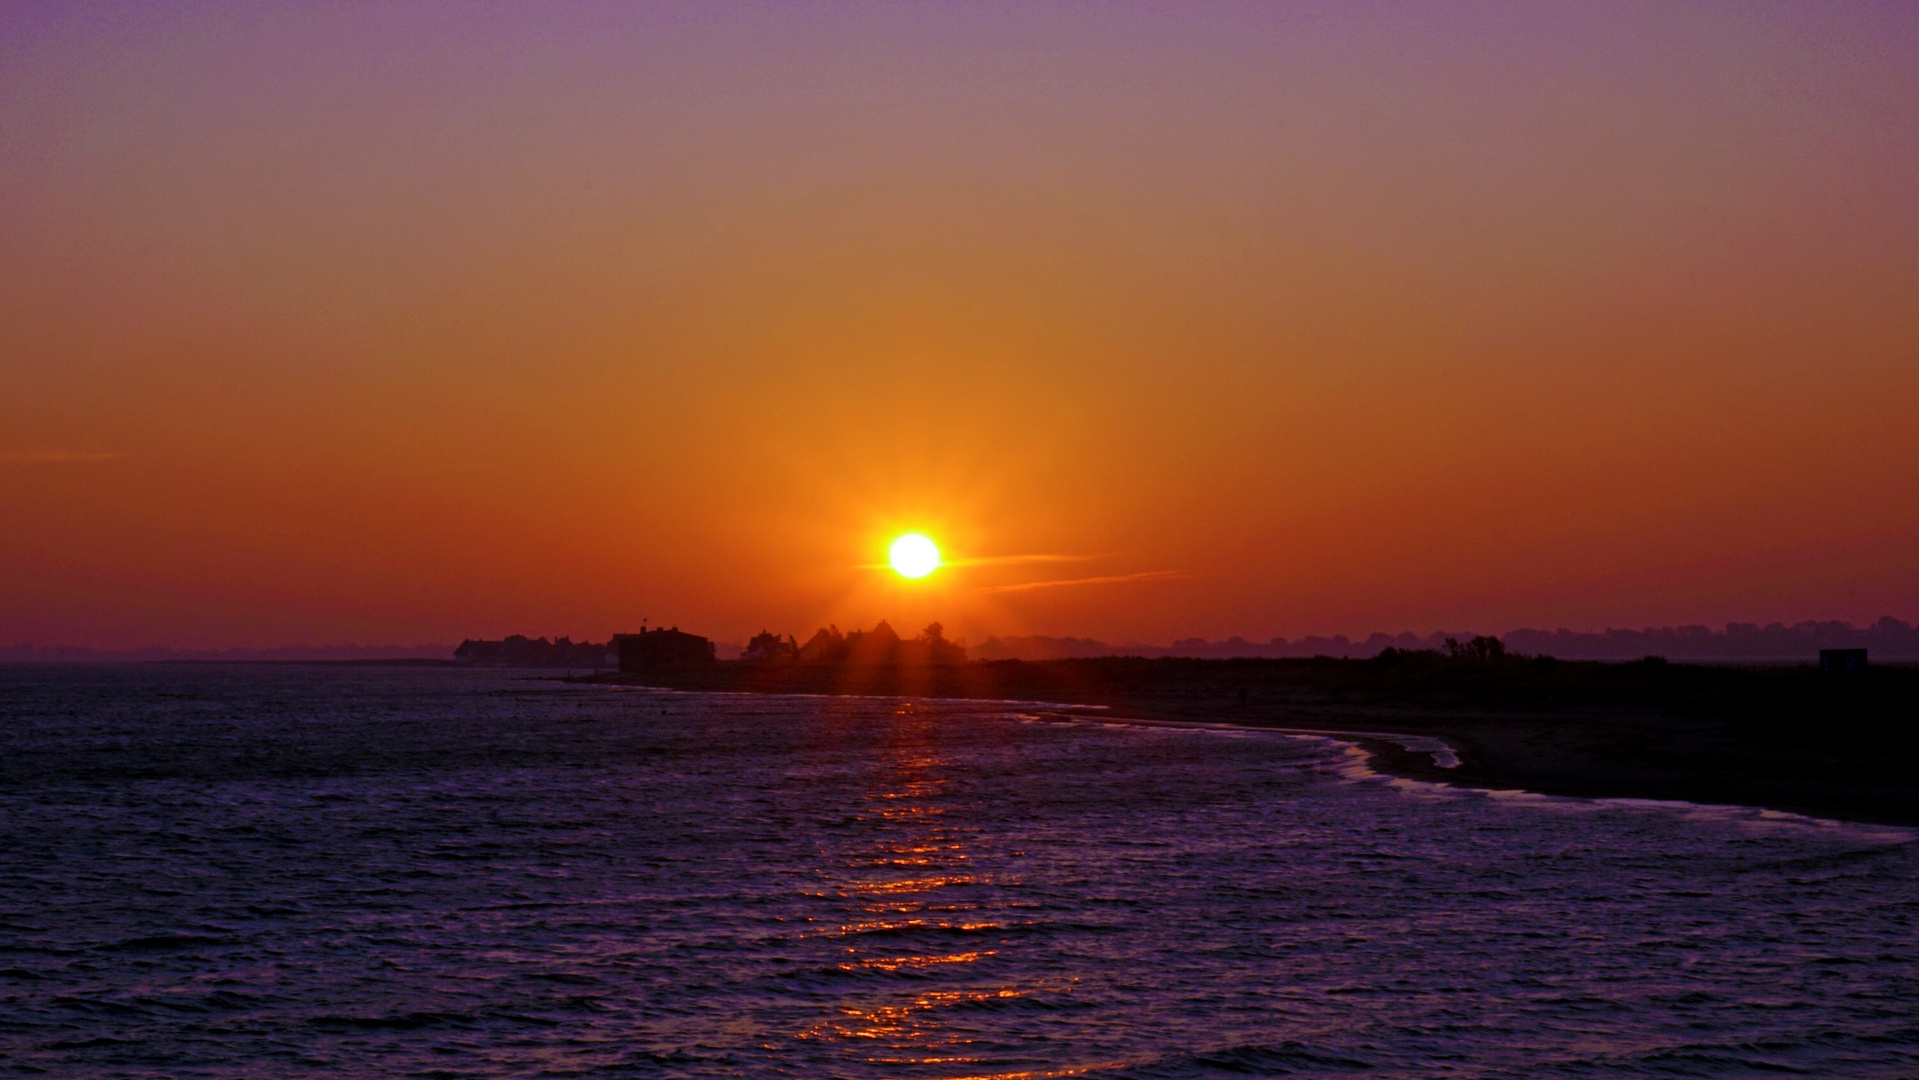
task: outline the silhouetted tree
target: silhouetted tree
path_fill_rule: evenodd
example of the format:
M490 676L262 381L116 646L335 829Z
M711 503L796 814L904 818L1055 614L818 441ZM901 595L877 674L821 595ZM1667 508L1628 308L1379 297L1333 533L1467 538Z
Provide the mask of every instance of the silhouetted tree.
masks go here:
M1447 656L1453 659L1483 661L1503 658L1506 654L1504 645L1498 638L1479 634L1463 644L1454 638L1446 638L1444 643Z
M965 660L965 649L945 640L943 624L935 622L928 625L914 641L925 661L939 664L958 663Z

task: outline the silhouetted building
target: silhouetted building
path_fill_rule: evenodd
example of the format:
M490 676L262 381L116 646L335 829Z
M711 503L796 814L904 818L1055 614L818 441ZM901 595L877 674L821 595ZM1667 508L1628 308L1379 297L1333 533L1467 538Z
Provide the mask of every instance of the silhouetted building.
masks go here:
M764 630L751 640L738 659L751 663L776 662L791 660L797 656L799 649L797 642L790 637L784 638Z
M819 630L796 652L798 659L810 662L834 661L844 659L845 653L845 639L835 626L830 626Z
M881 620L871 632L853 631L846 636L846 658L851 662L872 665L896 662L901 639L886 620Z
M1854 649L1822 649L1819 653L1819 665L1821 671L1830 674L1843 674L1864 671L1867 666L1868 649L1862 648Z
M714 662L716 652L714 644L705 637L681 632L676 628L643 631L639 633L614 635L620 672L639 672L695 666Z

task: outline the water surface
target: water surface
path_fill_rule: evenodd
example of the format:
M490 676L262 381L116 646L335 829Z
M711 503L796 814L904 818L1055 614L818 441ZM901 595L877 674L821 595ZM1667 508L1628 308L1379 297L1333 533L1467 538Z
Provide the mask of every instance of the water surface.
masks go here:
M1353 749L1326 739L1137 726L1033 722L1007 704L695 695L559 685L502 672L223 666L0 668L0 1073L176 1076L1382 1076L1909 1076L1919 1073L1919 853L1911 832L1763 813L1457 791L1370 776Z

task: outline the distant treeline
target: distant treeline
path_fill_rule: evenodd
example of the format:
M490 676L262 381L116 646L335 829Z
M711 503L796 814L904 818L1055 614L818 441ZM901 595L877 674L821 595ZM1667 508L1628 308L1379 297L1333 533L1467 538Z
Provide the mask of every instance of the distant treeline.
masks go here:
M0 646L0 662L27 663L121 663L183 661L216 662L325 662L423 659L446 660L452 656L454 647L442 644L428 644L411 646L363 646L351 644L328 646L295 645L269 648L186 649L152 647L121 650L109 650L75 647L43 647L22 644L13 646Z
M902 639L883 619L872 631L855 630L842 633L835 625L820 629L803 645L790 635L785 637L764 631L752 638L740 656L740 661L757 664L792 663L926 665L962 663L966 658L966 649L945 639L943 626L935 621L912 639Z
M618 667L619 661L610 643L573 642L565 636L550 641L544 637L530 638L523 635L513 635L501 640L465 640L454 652L454 659L462 663L487 666L569 668L597 668Z
M1919 628L1889 615L1862 629L1840 621L1805 621L1793 625L1732 623L1717 633L1703 626L1648 628L1640 630L1610 629L1602 633L1573 633L1569 631L1517 630L1501 637L1510 652L1574 659L1630 659L1657 654L1673 659L1814 659L1820 649L1866 648L1879 659L1919 659Z
M1766 624L1731 623L1722 632L1699 626L1607 630L1603 632L1521 629L1497 636L1507 652L1570 659L1635 660L1649 655L1691 660L1813 660L1821 648L1868 648L1874 659L1919 659L1919 628L1889 615L1864 628L1838 621ZM1447 640L1468 641L1475 634L1445 631L1428 635L1375 633L1358 642L1343 635L1306 637L1289 641L1279 636L1261 644L1236 636L1220 642L1190 637L1164 647L1134 643L1111 645L1093 639L1066 637L992 637L969 650L974 658L1037 660L1115 656L1213 658L1299 658L1317 656L1370 658L1387 649L1445 651Z
M810 658L905 645L908 652L924 651L947 663L970 656L980 660L1039 660L1120 656L1228 659L1237 658L1374 657L1386 649L1446 651L1446 640L1469 641L1475 633L1443 631L1428 635L1375 633L1358 642L1342 635L1251 641L1236 636L1219 642L1190 637L1164 646L1129 642L1115 646L1089 637L995 636L967 650L945 640L935 625L914 639L900 639L889 629L843 634L829 627L804 644L764 632L744 650L746 659L777 659L807 651ZM1863 628L1839 621L1758 624L1733 623L1718 631L1700 625L1586 632L1519 629L1497 636L1507 652L1564 659L1633 660L1655 655L1677 660L1813 660L1821 648L1867 648L1875 660L1919 660L1919 627L1889 616ZM409 646L297 645L270 648L182 649L155 647L119 650L74 647L0 646L0 663L203 661L254 662L348 661L451 658L480 665L548 667L615 667L610 645L514 635L499 641L467 640L456 648L439 643ZM721 657L739 655L740 647L720 644Z

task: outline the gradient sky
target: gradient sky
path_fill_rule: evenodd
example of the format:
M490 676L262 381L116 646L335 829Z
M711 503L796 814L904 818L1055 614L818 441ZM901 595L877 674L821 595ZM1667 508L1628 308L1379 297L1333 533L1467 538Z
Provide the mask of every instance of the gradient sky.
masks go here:
M650 619L718 636L942 619L952 634L1041 633L1139 639L1919 616L1919 7L1910 4L1542 5L59 5L0 7L0 641L121 647L440 641L517 632L599 638ZM973 563L910 585L877 568L890 536L914 527Z

